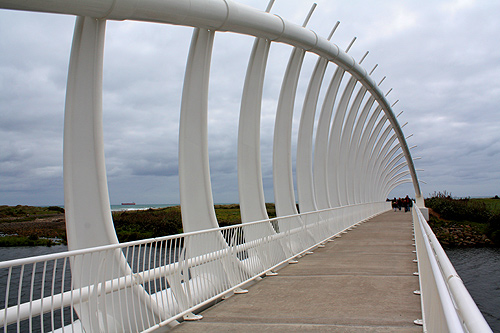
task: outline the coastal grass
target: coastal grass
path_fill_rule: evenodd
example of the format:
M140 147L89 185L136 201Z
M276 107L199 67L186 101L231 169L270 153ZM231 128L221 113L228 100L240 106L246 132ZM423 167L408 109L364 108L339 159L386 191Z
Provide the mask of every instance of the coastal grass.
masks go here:
M477 204L485 205L486 209L492 213L493 214L500 214L500 198L496 197L498 198L492 197L494 198L470 198L469 200L474 203L479 203Z
M56 206L41 207L20 205L14 206L0 205L0 219L2 222L7 221L11 218L17 218L12 220L18 221L22 220L24 221L28 221L36 219L37 217L55 215L59 214L64 213L64 209L60 207Z
M500 199L496 198L481 199L461 198L454 198L448 193L435 193L432 197L424 199L426 206L430 208L430 224L443 246L448 247L500 246ZM0 206L0 246L25 246L56 245L59 239L61 243L66 243L65 227L63 209L55 206L48 207L19 206ZM113 212L113 221L118 240L124 242L183 233L181 209L179 205L156 209L132 210ZM241 223L240 205L236 204L214 205L217 220L220 226L229 226ZM266 208L269 218L276 217L275 204L267 203Z
M159 209L136 210L122 211L113 213L113 220L117 236L120 242L124 242L156 237L179 234L183 232L181 210L180 206L173 206ZM225 205L214 205L215 212L220 227L235 225L241 223L240 206L237 204L227 204ZM276 216L275 204L269 203L265 205L269 216L271 218Z
M27 246L54 245L60 243L67 244L64 219L64 209L56 206L47 207L19 206L0 206L0 247L11 246ZM124 242L178 234L183 232L181 210L180 205L156 209L118 211L112 213L115 230L119 241ZM215 213L220 226L229 226L241 223L240 207L237 203L227 205L214 205ZM275 204L269 203L265 205L269 216L271 219L276 216Z

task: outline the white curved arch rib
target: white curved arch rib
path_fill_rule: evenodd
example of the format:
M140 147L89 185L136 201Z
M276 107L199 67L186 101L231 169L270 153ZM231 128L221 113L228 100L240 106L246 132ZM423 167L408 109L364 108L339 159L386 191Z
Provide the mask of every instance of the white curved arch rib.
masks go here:
M268 216L266 208L261 169L260 138L260 124L262 95L266 66L271 42L263 38L256 38L249 61L242 95L239 124L238 139L238 179L241 219L243 223L255 221L267 220ZM244 228L245 241L249 242L276 234L271 224L267 224L267 228ZM262 263L264 267L269 267L268 258L269 254L264 251L250 251L248 255L258 257L257 263ZM282 258L286 258L283 248L278 246L273 246L268 250Z
M340 193L340 196L343 197L348 205L355 203L354 198L353 189L349 189L348 185L349 183L349 176L351 169L348 168L349 164L349 156L350 154L354 155L355 152L350 150L352 138L354 130L354 124L363 99L367 91L365 87L361 86L357 93L355 98L349 110L344 126L341 137L340 150L339 176L338 180Z
M372 187L375 191L380 185L380 180L383 174L388 172L390 170L384 162L388 153L389 148L391 148L395 140L397 139L394 133L385 143L378 156L375 163L375 169L376 169L373 173L373 179L374 179Z
M104 156L102 113L102 72L105 29L106 21L86 17L79 17L76 22L69 68L66 101L64 137L64 171L65 193L65 207L69 221L68 234L69 249L73 250L87 247L118 243L111 216L107 184ZM85 201L85 205L80 204Z
M328 63L327 58L319 57L316 64L308 86L301 116L298 134L296 171L297 179L297 191L299 199L299 207L301 212L313 211L318 209L317 203L316 192L314 185L313 158L313 146L314 120L319 97L320 90L324 77ZM327 38L330 40L341 22L337 21ZM328 202L327 194L323 202ZM324 204L325 208L328 205Z
M182 216L184 232L188 232L219 227L215 215L209 169L207 124L208 102L208 93L210 65L214 36L214 32L204 29L194 29L184 82L179 130L179 168L180 198L182 209Z
M257 38L254 43L248 66L242 97L239 123L238 142L238 183L240 204L241 218L243 223L268 219L268 215L266 210L261 167L260 140L260 125L262 94L265 72L270 45L271 41L261 38Z
M386 183L390 179L398 172L403 168L407 166L406 161L404 161L400 163L393 168L388 170L382 179L382 182L380 183L380 187L381 186ZM383 190L380 188L377 189L381 192Z
M294 215L298 213L296 205L294 190L292 166L292 130L293 114L298 81L306 50L300 47L295 47L292 51L285 73L279 97L275 123L273 146L273 179L276 210L277 216L283 216ZM314 4L305 19L302 27L306 26L317 4ZM294 222L299 222L297 227L301 225L299 218Z
M326 209L331 207L328 185L328 170L327 166L328 156L328 142L331 119L335 102L345 70L338 66L330 82L329 86L325 95L317 126L314 153L313 176L315 195L318 209Z
M75 29L69 67L64 130L64 179L68 248L72 250L118 243L111 216L105 166L102 119L102 73L105 27L106 21L87 17L78 17L75 24ZM98 302L83 303L75 307L84 328L89 331L124 331L137 329L142 330L154 325L164 313L140 286L135 286L131 289L119 291L114 297L120 297L124 300L132 298L144 300L140 305L153 315L147 318L138 318L136 309L124 305L119 309L106 307L106 300L113 296L101 295ZM71 262L74 288L84 288L95 283L97 278L109 279L113 276L98 276L100 262L87 257L88 262L82 259ZM132 273L122 253L120 252L101 259L114 266L113 270L123 275ZM99 316L103 316L109 320L100 321Z
M372 107L375 100L373 96L370 96L366 102L360 115L357 120L356 124L349 149L348 162L348 170L350 170L348 180L349 181L348 186L350 189L349 193L353 196L349 198L352 202L357 203L361 203L361 194L358 189L358 183L359 175L357 172L358 168L357 161L360 149L360 142L363 129L366 124L368 117L370 111Z
M354 76L352 76L344 89L340 100L336 110L330 132L328 143L328 156L327 160L328 176L327 178L328 182L328 187L330 198L330 204L334 207L345 205L347 201L341 195L339 186L340 182L339 168L340 162L340 149L342 130L346 113L347 111L348 105L355 87L357 80Z
M382 115L379 120L377 124L373 130L370 134L366 147L365 151L363 155L365 159L365 163L363 163L361 176L362 182L365 186L364 197L365 202L369 202L371 198L369 193L367 190L369 186L369 182L371 181L370 176L370 169L372 166L373 161L370 159L372 155L373 150L382 129L384 125L387 120L386 116L382 112ZM380 110L378 107L375 111Z
M361 203L366 202L366 198L364 189L365 179L365 168L367 163L369 163L368 158L369 155L368 146L370 135L381 112L381 108L378 104L370 117L364 129L360 140L359 147L357 154L355 158L355 173L360 176L356 178L355 183L355 189L359 195L359 199Z
M278 216L285 216L297 214L297 209L295 203L292 169L292 153L291 149L293 110L297 83L305 51L296 47L292 52L283 81L276 116L273 147L273 176L276 211Z
M186 70L182 99L179 132L179 175L182 222L185 233L187 232L217 228L218 224L214 208L209 166L207 125L208 107L208 91L211 56L215 31L196 28L193 34ZM190 283L196 283L193 281L207 279L207 273L211 280L211 287L203 290L204 294L216 294L216 290L227 284L237 280L239 274L243 275L247 273L241 270L226 269L227 266L242 268L236 257L225 257L220 260L207 263L204 268L191 268L189 272L189 279ZM185 243L186 258L191 258L202 255L210 251L216 251L227 248L227 244L221 233L217 234L202 234ZM184 309L192 306L196 300L188 299ZM188 281L188 272L181 272L181 280ZM178 289L178 297L183 298L182 290ZM185 288L189 288L190 284L185 282Z
M368 189L367 187L368 192L373 194L373 190L378 180L376 177L376 172L378 171L378 167L380 163L383 158L384 157L380 155L386 141L387 137L390 133L392 128L389 124L378 138L374 148L373 149L370 156L371 166L368 170ZM382 200L385 198L378 198L378 200Z
M308 88L304 102L299 128L298 135L296 166L297 187L297 191L299 202L299 207L301 212L307 212L317 210L313 179L313 161L312 161L314 121L321 84L323 80L328 63L327 59L323 58L319 58L315 66Z

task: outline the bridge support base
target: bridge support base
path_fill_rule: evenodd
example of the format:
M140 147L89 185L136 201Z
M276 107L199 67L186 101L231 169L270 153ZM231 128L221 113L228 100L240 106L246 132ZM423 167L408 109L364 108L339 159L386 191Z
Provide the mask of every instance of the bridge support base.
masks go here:
M233 291L235 295L236 294L244 294L248 293L248 290L244 289L237 287L239 288L237 288Z
M422 214L427 222L429 221L429 212L428 208L424 207L419 207L420 210Z
M197 315L191 312L183 316L183 319L186 321L197 321L203 319L203 316L201 315Z

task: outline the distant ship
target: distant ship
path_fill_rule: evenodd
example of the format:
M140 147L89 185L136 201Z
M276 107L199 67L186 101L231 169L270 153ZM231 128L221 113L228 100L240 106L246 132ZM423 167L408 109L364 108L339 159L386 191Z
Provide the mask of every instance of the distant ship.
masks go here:
M135 202L132 202L128 203L121 203L121 205L136 205L136 203Z

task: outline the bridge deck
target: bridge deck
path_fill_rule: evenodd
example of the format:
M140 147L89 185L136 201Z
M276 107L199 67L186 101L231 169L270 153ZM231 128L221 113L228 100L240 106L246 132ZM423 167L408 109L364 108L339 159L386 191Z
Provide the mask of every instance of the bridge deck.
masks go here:
M283 332L323 331L346 332L421 332L422 328L413 324L413 320L421 318L420 296L413 295L413 291L419 289L418 278L412 274L418 269L414 261L411 214L407 213L390 211L374 218L327 244L325 248L318 248L313 255L308 255L300 259L298 264L288 266L280 270L278 275L267 277L250 288L248 294L235 295L204 311L202 320L195 322L185 322L175 328L174 332L219 332L223 331L248 332L262 331Z

